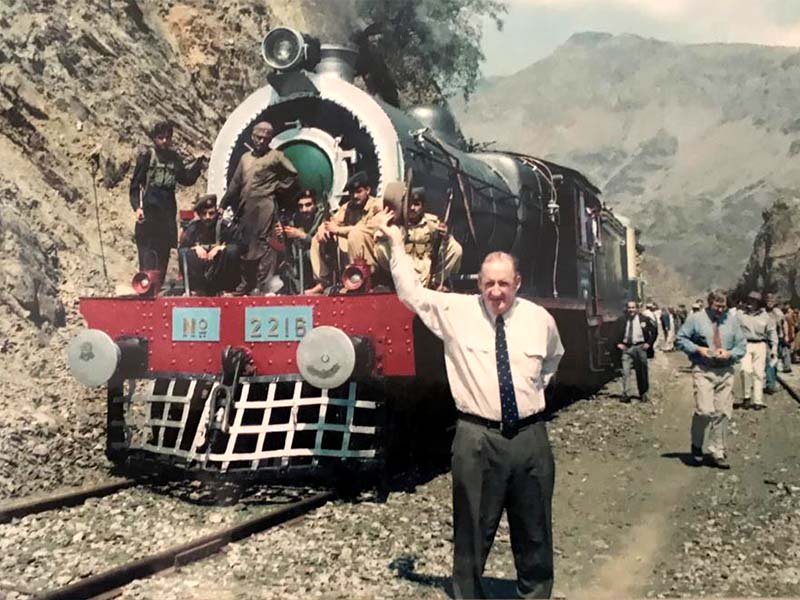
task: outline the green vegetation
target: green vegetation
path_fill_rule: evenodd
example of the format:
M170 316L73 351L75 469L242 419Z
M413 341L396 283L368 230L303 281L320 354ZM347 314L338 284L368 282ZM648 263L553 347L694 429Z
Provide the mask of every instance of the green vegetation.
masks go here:
M506 11L506 0L357 0L356 6L359 14L369 24L366 43L376 62L383 63L393 79L402 100L411 103L440 101L459 92L466 99L474 91L480 75L480 64L484 57L480 47L484 18L490 18L500 30L502 25L501 17Z

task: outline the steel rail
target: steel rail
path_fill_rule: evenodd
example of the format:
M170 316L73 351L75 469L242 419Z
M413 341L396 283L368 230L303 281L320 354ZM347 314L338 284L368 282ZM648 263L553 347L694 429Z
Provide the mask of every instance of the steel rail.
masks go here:
M79 600L91 598L104 594L128 584L135 580L144 578L169 568L181 566L201 559L215 553L230 542L237 541L300 516L323 505L338 496L335 492L330 491L317 494L288 506L253 518L233 526L108 570L54 590L40 593L35 597L40 600Z
M136 485L135 481L128 479L124 479L105 483L86 488L82 488L56 493L42 497L25 498L0 506L0 523L6 523L16 518L49 510L75 506L83 503L87 499L107 496L123 489Z
M791 387L784 377L779 374L777 376L778 383L779 382L794 400L800 403L800 394L796 390Z

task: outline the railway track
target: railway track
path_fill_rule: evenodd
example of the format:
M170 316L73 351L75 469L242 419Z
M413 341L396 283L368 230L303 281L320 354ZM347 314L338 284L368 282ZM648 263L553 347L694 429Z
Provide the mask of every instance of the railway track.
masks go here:
M794 400L800 403L800 385L796 382L791 380L784 375L779 373L777 376L777 379L780 384Z
M40 590L32 589L32 586L5 582L0 588L47 600L65 599L76 600L91 598L110 598L115 596L114 591L136 580L148 577L164 570L189 564L214 554L229 543L238 541L301 516L336 498L338 493L332 491L310 493L293 499L289 503L230 525L148 554L136 552L136 558L77 579L65 585ZM91 498L106 497L135 487L136 483L130 480L121 480L74 491L22 501L0 507L0 523L8 523L15 519L26 517L42 520L48 512L77 506Z

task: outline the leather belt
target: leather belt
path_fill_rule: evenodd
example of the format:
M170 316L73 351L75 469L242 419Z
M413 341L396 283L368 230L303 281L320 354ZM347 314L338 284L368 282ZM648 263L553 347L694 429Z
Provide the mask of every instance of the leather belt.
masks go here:
M489 429L499 430L506 437L513 437L522 428L526 426L543 420L541 413L536 413L527 417L518 420L510 427L503 428L503 422L488 419L472 414L458 411L458 419L485 427Z

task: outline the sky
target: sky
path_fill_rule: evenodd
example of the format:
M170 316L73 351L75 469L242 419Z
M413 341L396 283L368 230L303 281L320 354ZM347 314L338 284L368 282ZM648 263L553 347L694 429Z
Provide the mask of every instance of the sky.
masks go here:
M662 40L687 43L719 42L790 46L800 46L800 0L507 0L508 8L502 32L498 32L491 21L485 22L482 46L486 59L482 69L484 76L509 75L546 56L576 32L599 31L615 34L630 33Z

